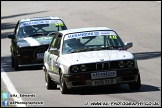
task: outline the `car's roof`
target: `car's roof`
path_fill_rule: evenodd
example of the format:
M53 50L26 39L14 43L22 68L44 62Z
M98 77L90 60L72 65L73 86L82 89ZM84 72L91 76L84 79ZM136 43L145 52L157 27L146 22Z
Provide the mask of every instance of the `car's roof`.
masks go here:
M63 20L59 17L51 16L46 16L44 17L36 17L28 18L20 19L20 22L31 21L45 20L58 19Z
M93 31L107 30L113 30L113 29L106 27L87 27L83 28L69 29L60 31L58 31L64 35L67 34L80 32Z

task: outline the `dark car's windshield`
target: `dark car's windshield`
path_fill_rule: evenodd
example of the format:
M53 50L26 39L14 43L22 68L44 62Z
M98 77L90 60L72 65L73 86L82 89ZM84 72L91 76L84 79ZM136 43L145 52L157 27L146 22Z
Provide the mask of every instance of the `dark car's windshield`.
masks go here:
M34 36L41 35L45 36L43 35L48 35L49 33L58 31L62 30L66 30L67 29L66 26L62 20L56 19L58 20L54 19L56 20L52 19L54 20L45 20L33 21L29 21L23 22L21 23L18 31L18 35L16 35L20 38L28 36Z
M125 48L124 47L124 45L122 41L118 35L113 31L93 31L91 32L84 32L71 34L65 35L62 49L62 53L64 54L80 52L87 51L104 50L121 49Z

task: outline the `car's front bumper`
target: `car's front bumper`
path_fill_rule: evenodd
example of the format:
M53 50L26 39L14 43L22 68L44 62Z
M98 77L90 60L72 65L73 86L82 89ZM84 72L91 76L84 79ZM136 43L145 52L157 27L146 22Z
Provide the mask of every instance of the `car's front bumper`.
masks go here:
M106 70L109 71L116 71L116 76L114 77L108 77L102 78L92 79L91 77L91 73L96 73L96 71L94 72L86 72L82 73L68 74L64 74L63 77L68 88L82 87L89 86L93 86L108 85L117 84L126 83L133 82L137 81L137 78L140 73L139 74L139 69L134 68L132 69L126 69L110 70Z
M29 67L32 66L30 67L39 66L43 66L43 63L38 63L40 64L20 64L17 66L22 67Z
M17 58L18 66L21 67L35 66L43 66L43 58L41 59L36 59L31 56L21 55L22 56L18 55Z
M31 46L23 48L20 48L16 54L15 55L13 54L15 58L17 61L17 63L19 67L34 66L43 66L43 61L44 53L48 47L50 45L41 45L39 46Z

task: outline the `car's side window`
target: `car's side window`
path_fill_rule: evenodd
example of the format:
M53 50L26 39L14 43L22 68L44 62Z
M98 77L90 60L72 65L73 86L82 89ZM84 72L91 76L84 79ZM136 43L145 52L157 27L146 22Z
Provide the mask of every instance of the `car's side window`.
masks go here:
M56 33L52 41L51 42L49 49L50 48L54 48L54 45L56 41L57 37L57 33Z
M62 34L58 34L57 38L54 45L54 48L57 48L59 51L61 42L62 36Z
M49 53L52 53L55 54L49 50L52 48L57 48L59 51L61 42L62 34L58 33L56 33L56 34L51 42L51 43L48 50Z

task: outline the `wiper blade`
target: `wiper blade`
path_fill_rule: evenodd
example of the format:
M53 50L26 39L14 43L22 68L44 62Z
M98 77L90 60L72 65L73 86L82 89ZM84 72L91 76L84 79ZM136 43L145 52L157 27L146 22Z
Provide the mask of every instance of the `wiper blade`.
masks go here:
M70 52L69 53L83 52L86 51L95 51L104 49L108 49L121 48L121 46L107 46L105 47L97 48L95 47L91 48L87 48L77 49Z
M122 46L105 46L107 47L99 48L99 50L102 49L111 49L116 48L120 48Z
M35 36L44 35L44 33L36 33L28 35L25 37Z
M71 52L72 53L78 52L91 51L95 51L100 49L96 48L81 48L83 49L78 49Z
M79 52L83 52L89 50L86 48L81 48L83 49L79 49L71 51L71 53Z
M120 46L107 46L113 48L118 48L122 46Z

